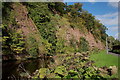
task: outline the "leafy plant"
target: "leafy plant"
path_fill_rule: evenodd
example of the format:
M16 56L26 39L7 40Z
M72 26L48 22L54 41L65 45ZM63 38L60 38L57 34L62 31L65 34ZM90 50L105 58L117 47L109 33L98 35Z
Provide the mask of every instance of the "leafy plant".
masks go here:
M38 45L36 41L33 37L29 37L27 41L29 41L27 43L28 49L27 50L30 55L34 57L38 56L39 52L38 51Z
M85 41L87 40L83 37L80 38L79 49L81 53L82 51L85 52L89 50L89 46L88 41Z

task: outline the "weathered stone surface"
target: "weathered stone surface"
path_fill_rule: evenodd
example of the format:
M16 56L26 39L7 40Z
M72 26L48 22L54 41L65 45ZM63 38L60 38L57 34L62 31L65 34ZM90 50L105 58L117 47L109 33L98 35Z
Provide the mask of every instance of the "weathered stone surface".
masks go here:
M107 74L109 72L101 68L97 69L102 72L101 73Z
M118 70L116 66L110 66L111 70L112 68L111 72L112 74L116 74Z

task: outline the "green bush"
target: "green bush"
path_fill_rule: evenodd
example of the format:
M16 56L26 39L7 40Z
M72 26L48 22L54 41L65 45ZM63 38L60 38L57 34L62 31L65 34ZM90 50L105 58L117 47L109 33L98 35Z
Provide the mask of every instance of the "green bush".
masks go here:
M79 51L81 52L85 52L89 50L89 44L87 40L83 37L81 37L80 40L80 42L78 46L79 46Z
M3 36L2 34L2 39L3 43L2 41L3 45L2 43L3 54L17 54L15 53L19 54L24 52L25 50L25 42L22 35L19 34L21 33L18 33L14 31L14 32L9 30L9 29L6 28L8 27L3 25L2 29L3 31L2 30ZM7 50L8 50L8 51L7 52Z
M29 37L27 41L27 45L26 45L28 49L27 50L30 55L34 57L38 56L39 52L38 51L38 44L34 38L33 37Z
M112 52L120 54L120 50L112 50Z

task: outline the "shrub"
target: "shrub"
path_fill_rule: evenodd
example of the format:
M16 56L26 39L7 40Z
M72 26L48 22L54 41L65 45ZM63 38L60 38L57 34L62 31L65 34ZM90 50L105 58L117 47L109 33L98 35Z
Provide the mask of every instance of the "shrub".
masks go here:
M83 37L81 37L80 40L80 42L78 46L79 46L79 51L81 52L85 52L89 50L89 45L87 44L89 44L87 40Z
M35 57L39 54L38 49L38 45L36 41L33 37L29 37L27 41L28 50L27 50L30 55L34 57Z

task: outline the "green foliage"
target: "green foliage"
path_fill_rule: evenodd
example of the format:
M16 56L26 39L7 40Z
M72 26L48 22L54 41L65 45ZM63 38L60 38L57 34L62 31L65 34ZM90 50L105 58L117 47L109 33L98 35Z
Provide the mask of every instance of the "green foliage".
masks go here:
M41 33L41 37L44 38L42 40L43 44L47 47L45 47L48 53L47 54L51 53L50 54L52 55L56 53L56 46L57 40L56 33L56 29L54 21L53 22L51 18L52 16L50 12L48 7L51 5L48 3L49 4L45 3L38 3L40 4L36 3L27 3L29 4L28 8L30 13L29 14L30 16L33 20L37 26L40 33ZM34 5L34 9L33 7Z
M78 17L79 16L81 11L82 11L82 4L80 3L76 3L73 5L66 5L66 12L71 14L72 17Z
M94 68L93 68L92 64L91 67L89 64L89 67L86 63L90 62L88 61L82 62L82 59L84 58L81 58L86 56L74 55L75 56L71 55L68 55L60 54L56 56L57 59L61 61L62 62L58 65L55 65L55 63L53 67L52 64L49 66L52 66L48 68L50 69L46 68L41 68L38 73L38 74L34 76L38 77L38 76L42 78L43 78L47 77L45 78L52 78L67 79L76 79L74 78L79 79L99 79L97 80L101 79L105 79L99 74L99 71ZM68 58L69 56L69 60Z
M13 9L12 11L12 6L11 8L12 3L6 2L4 3L2 3L2 7L3 5L2 10L2 21L3 23L8 25L9 24L13 26L15 26L17 24L15 20L14 15L15 14Z
M43 26L42 25L40 29L39 27L39 30L41 34L41 35L43 38L44 39L48 41L48 43L52 44L53 45L49 48L52 48L48 50L51 50L48 52L53 53L55 53L55 49L56 51L55 47L57 42L57 40L55 32L56 29L55 28L53 25L48 23L49 24L47 24Z
M56 53L65 53L65 44L64 46L65 41L61 39L58 39L56 45Z
M115 40L112 36L108 36L107 39L107 40L109 51L111 51L115 53L120 53L119 47L120 43L120 41L116 39Z
M6 25L2 25L2 46L3 54L8 54L7 50L11 50L10 47L9 43L11 42L9 42L10 40L9 30L7 30L7 26Z
M36 40L32 37L29 37L27 41L27 47L28 49L27 50L30 55L34 57L38 56L39 52L38 51L38 44Z
M119 54L120 54L120 50L113 49L112 52Z
M2 32L3 36L2 34L3 40L2 38L3 43L2 46L3 50L3 54L9 54L14 53L15 55L15 53L19 54L24 52L25 48L25 42L22 35L20 35L20 33L9 31L11 30L7 29L7 25L4 26L3 24L2 30L4 30ZM10 51L7 51L8 50Z
M83 78L86 79L99 79L97 80L102 79L106 79L104 78L103 77L99 75L99 71L93 69L95 68L91 67L85 67L83 68L84 70L82 74L84 75Z
M79 49L81 53L82 51L85 52L89 50L89 45L88 41L85 41L87 40L83 37L80 38Z
M15 27L17 24L14 17L14 12L11 8L12 3L3 3L2 6L3 4L2 10L3 8L3 20L2 31L2 35L3 39L2 37L3 45L2 43L3 54L16 54L14 53L18 54L26 52L25 51L25 42L23 38L23 35L20 34L22 33L17 31L16 32Z
M47 68L40 68L39 71L39 75L40 73L39 78L43 78L50 73L49 69Z
M2 3L2 7L3 11L2 14L3 12L3 20L4 18L9 19L9 16L11 12L10 13L11 6L9 6L13 3L5 2L7 3Z
M57 2L39 3L28 2L26 3L21 3L23 4L27 7L28 11L28 15L34 22L40 34L41 39L39 40L35 39L35 35L31 32L30 36L25 37L24 39L20 32L19 34L15 29L10 29L8 26L9 25L13 28L17 25L17 24L14 17L14 10L11 9L11 5L6 5L9 3L4 3L3 7L3 11L4 15L3 20L4 24L8 24L3 26L3 36L2 34L3 39L3 43L2 45L3 49L3 53L7 54L14 53L20 54L25 52L23 51L27 51L32 57L36 57L41 53L48 55L58 55L58 53L60 53L58 59L58 60L62 62L60 64L56 63L52 67L48 68L42 68L37 72L39 73L32 78L38 78L36 77L42 78L46 77L59 78L64 78L71 79L69 78L92 79L102 79L104 78L99 75L99 72L95 69L94 69L92 64L88 65L86 64L90 62L89 57L87 53L82 54L82 53L73 54L71 53L81 52L85 52L89 50L89 45L87 40L83 37L80 38L79 42L72 37L72 39L70 39L70 44L66 44L66 42L64 34L69 26L74 29L75 28L79 29L80 31L87 32L91 32L94 36L96 39L100 39L103 43L105 41L106 37L107 36L105 31L106 27L97 20L96 21L95 16L82 9L82 4L80 3L76 3L73 5L68 5L61 2ZM107 64L105 61L108 61L103 56L107 56L105 54L98 54L100 55L98 55L101 61L104 60L104 64L97 63L101 66ZM112 45L117 45L120 43L116 40ZM111 62L115 63L116 59L114 60L110 60L109 65L113 65L114 64L110 64ZM115 58L107 55L109 59ZM93 58L97 59L96 60L97 62L98 57L94 56ZM60 29L62 30L60 32L59 28ZM58 35L56 34L58 31ZM101 55L102 55L102 58L101 59ZM24 40L25 38L26 42ZM65 55L67 56L62 56Z
M52 55L56 53L65 53L64 41L59 41L61 40L57 39L56 34L57 28L55 27L57 23L59 23L60 25L62 24L58 22L56 21L60 21L58 20L62 18L58 15L56 14L54 17L53 14L50 12L53 11L55 8L55 11L59 12L60 14L64 13L64 11L63 13L64 9L63 10L64 5L63 3L41 3L43 4L39 3L40 4L36 3L28 3L29 16L31 17L37 26L38 29L41 34L43 45L45 45L45 49L47 53L48 54ZM59 5L63 6L63 7L58 7L58 5ZM44 5L44 9L43 7ZM43 16L40 16L41 15Z
M25 42L22 36L18 33L12 33L12 35L10 35L11 41L12 43L9 44L11 49L13 52L14 54L14 52L17 53L22 53L25 48L24 49L25 43Z
M85 25L89 32L90 31L91 31L91 33L95 26L94 25L94 23L95 17L93 16L91 16L93 15L87 12L88 11L84 11L81 16L85 21Z
M59 66L55 69L54 73L58 74L62 76L65 76L66 70L67 69L63 66Z
M120 45L120 41L116 39L115 41L114 39L113 45Z
M111 51L112 49L112 47L115 40L112 36L109 36L107 37L108 47Z
M77 44L75 39L73 38L71 39L70 40L70 46L73 46L71 47L76 48L76 46Z
M85 23L84 26L85 24L85 26L88 30L89 31L95 36L93 37L100 39L103 43L105 41L107 34L106 35L106 30L107 28L97 20L94 18L96 17L86 11L83 11L81 16L79 17L82 17L84 19ZM98 38L98 36L99 36L99 37Z
M74 18L69 19L71 24L69 25L73 28L77 28L81 30L79 31L83 31L85 22L84 21L82 18L78 17Z
M65 9L64 11L65 5L65 4L61 2L57 2L51 3L49 1L48 6L48 7L53 13L57 13L61 15L65 14Z
M68 75L66 77L67 79L74 78L78 78L78 72L73 70L69 70L71 71L68 71Z
M105 30L106 30L105 26L100 23L96 20L94 16L86 11L85 12L82 8L82 4L80 3L76 3L73 5L68 5L61 2L57 2L53 3L49 2L50 3L38 3L26 2L28 3L23 3L27 8L29 13L28 14L32 19L35 23L38 29L41 34L40 36L42 36L43 43L45 46L45 43L43 42L47 41L49 45L50 43L49 50L48 47L45 47L48 53L55 54L57 52L63 53L65 51L65 47L63 43L61 45L61 41L58 40L56 36L56 32L57 30L56 26L61 25L59 26L64 26L66 24L64 19L69 20L68 22L70 22L70 26L73 28L78 28L82 31L86 32L84 28L85 27L96 37L100 36L99 39L101 39L103 42L105 39L105 35L106 37ZM9 19L10 23L12 23L13 26L17 24L16 23L14 17L14 11L12 11L11 6L12 3L8 5L8 3L3 3L3 13L8 13L3 15L5 15L4 18ZM31 48L30 51L37 51L37 48L35 47L33 48ZM61 15L65 15L66 17L67 18L62 17ZM76 43L73 47L75 50L75 48ZM62 46L60 48L56 47L58 46ZM82 51L86 51L89 49L86 49ZM5 17L8 16L9 18ZM82 43L81 45L83 46ZM59 49L61 50L58 50Z

